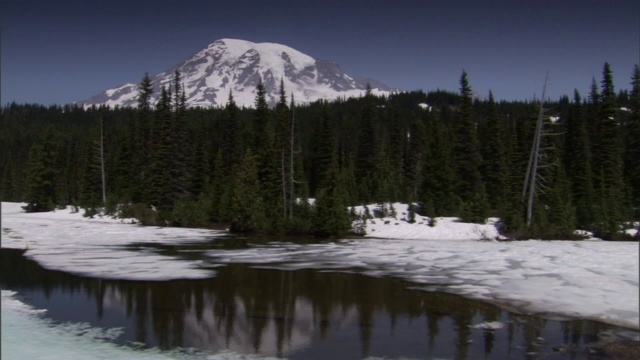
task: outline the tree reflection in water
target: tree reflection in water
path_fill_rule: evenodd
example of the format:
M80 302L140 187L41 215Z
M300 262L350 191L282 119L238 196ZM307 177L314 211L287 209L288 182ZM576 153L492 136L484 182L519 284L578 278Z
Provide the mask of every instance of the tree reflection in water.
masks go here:
M237 352L294 358L360 358L370 356L431 358L442 357L461 359L483 358L487 359L522 358L528 353L552 352L552 345L566 344L583 345L596 340L597 333L614 327L589 321L557 321L512 313L492 305L445 293L410 290L407 282L389 277L375 278L352 274L308 270L286 271L252 268L245 265L231 265L219 268L215 277L206 280L140 281L115 281L81 277L44 269L15 250L1 249L0 254L0 283L3 289L17 290L32 306L48 309L48 316L57 321L80 321L103 327L124 327L124 332L119 341L126 344L138 343L164 349L193 347L205 351L215 352L226 349ZM505 324L504 329L486 330L471 328L471 324L499 321Z

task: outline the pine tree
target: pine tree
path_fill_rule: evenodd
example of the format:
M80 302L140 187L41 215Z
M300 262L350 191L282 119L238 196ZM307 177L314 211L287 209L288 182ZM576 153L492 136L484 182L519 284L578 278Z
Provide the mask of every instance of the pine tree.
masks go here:
M328 105L324 103L322 111L322 116L316 124L317 124L313 134L313 138L309 172L309 189L311 196L315 196L320 186L329 175L329 171L334 151L334 131L331 125L328 112Z
M361 181L359 188L360 192L359 196L359 200L363 202L368 202L371 198L372 191L370 182L368 182L375 171L376 140L374 134L374 130L375 102L372 94L370 85L368 83L364 101L361 118L359 126L358 144L356 156L356 178Z
M596 127L597 135L594 140L594 148L598 150L593 154L594 185L598 201L599 210L598 217L600 235L607 238L617 237L618 230L623 217L623 181L622 148L617 112L616 98L611 70L609 64L605 63L603 71L603 79L601 85L601 99Z
M414 202L418 200L419 189L422 179L422 175L425 159L425 129L422 121L418 119L413 119L410 125L410 129L408 134L407 155L405 162L405 170L404 168L407 192L407 200L410 202Z
M275 155L277 159L278 179L277 183L279 191L283 217L288 218L289 207L291 194L290 194L291 142L291 113L287 104L287 100L283 80L281 80L280 87L280 97L275 109L276 121Z
M504 151L502 143L502 129L500 125L497 106L494 99L492 92L490 92L487 107L487 117L485 125L485 131L486 135L482 143L481 150L483 160L481 169L490 205L494 208L499 208L503 198L503 194L505 187L505 168Z
M237 168L230 199L230 213L231 223L230 230L233 232L253 232L261 230L265 228L265 208L262 199L262 194L260 188L260 183L258 178L256 157L252 153L250 149L248 149L243 159Z
M189 164L189 158L192 152L192 147L193 143L189 140L187 118L186 95L181 83L181 77L180 72L176 69L172 85L173 89L173 110L171 126L171 166L170 170L171 174L171 197L173 202L189 197L190 180L191 176Z
M129 160L133 162L133 168L137 169L135 176L134 174L135 181L131 181L132 178L129 178L131 188L131 200L134 202L146 202L150 199L146 198L147 192L145 188L150 174L150 154L153 148L152 129L153 115L151 103L151 98L153 90L148 73L146 73L138 86L138 106L136 116L134 122L134 131L131 137L133 157Z
M151 106L150 102L153 91L151 80L148 74L149 73L145 73L138 87L138 99L137 97L138 109L142 112L147 112L151 110Z
M456 192L456 173L454 168L451 142L450 137L439 116L436 114L430 115L425 113L426 119L426 129L425 133L429 134L425 150L421 190L418 198L424 208L429 216L438 216L443 215L454 216L458 210L461 199Z
M235 103L232 93L230 91L228 101L222 115L222 119L218 131L220 135L220 148L223 158L223 166L227 174L231 174L235 166L239 163L242 158L238 124L238 109Z
M589 149L589 141L583 112L583 108L580 95L577 90L574 93L574 101L571 112L568 117L565 124L566 131L565 150L565 158L564 162L568 179L570 179L573 202L576 207L576 220L579 227L586 228L593 223L593 217L592 210L594 198L593 189L591 165L591 157Z
M320 188L316 197L315 208L312 223L312 231L317 237L338 236L345 234L351 228L351 223L345 201L346 196L335 155L331 162L328 175L325 179Z
M27 188L26 196L27 204L24 208L26 212L43 212L53 210L56 202L54 190L54 181L55 171L52 166L51 155L42 144L36 143L30 149L25 171L25 180Z
M630 97L631 113L626 126L626 131L628 142L626 147L624 167L626 181L630 187L631 195L631 205L637 209L640 208L640 67L636 64L632 77L632 87ZM636 213L636 218L640 216Z
M171 208L173 201L172 185L173 181L172 176L172 130L171 93L163 85L156 110L152 141L149 168L149 172L145 179L145 201L159 209L166 214Z
M252 125L251 145L255 154L262 154L266 143L265 134L269 119L270 111L266 99L266 91L261 78L256 88L256 94L254 115Z
M472 91L468 81L466 72L463 71L460 81L460 96L459 111L454 141L454 161L457 178L457 191L463 202L466 215L464 220L475 222L483 222L488 214L488 204L484 187L479 169L482 163L482 159L480 155L479 148L478 139L476 135L476 123L474 119L472 103Z

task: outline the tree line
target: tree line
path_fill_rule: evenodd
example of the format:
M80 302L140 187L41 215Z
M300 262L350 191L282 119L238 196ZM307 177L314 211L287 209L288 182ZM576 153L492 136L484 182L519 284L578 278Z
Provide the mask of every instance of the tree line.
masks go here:
M604 65L601 81L594 80L586 98L577 92L556 100L532 101L496 101L491 93L487 99L475 98L466 71L460 77L460 91L406 92L374 97L369 88L364 97L297 104L281 83L279 100L274 108L267 106L263 82L258 83L254 108L238 108L231 92L224 107L188 108L180 72L176 72L170 86L162 88L157 104L150 103L152 88L148 74L139 83L138 108L59 106L11 103L1 108L0 158L1 200L27 202L26 211L49 211L60 205L77 205L93 216L100 208L139 218L143 223L179 226L228 226L232 231L247 232L341 235L347 232L356 216L348 207L376 203L389 212L401 211L386 205L397 201L410 204L406 211L431 216L459 216L463 221L484 222L489 215L502 218L502 232L514 238L548 238L571 237L575 229L589 230L606 239L625 238L621 230L640 217L640 72L636 65L631 77L631 89L616 92L609 64ZM527 223L524 183L532 156L536 158L535 187L532 222ZM538 115L542 114L539 151L532 155Z

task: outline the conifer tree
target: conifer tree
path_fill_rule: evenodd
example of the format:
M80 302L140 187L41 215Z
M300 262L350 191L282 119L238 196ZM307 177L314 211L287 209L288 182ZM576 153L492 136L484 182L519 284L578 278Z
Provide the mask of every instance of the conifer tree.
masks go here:
M365 202L371 200L372 191L370 181L372 175L375 171L376 140L374 134L374 130L375 102L372 94L370 85L368 83L364 99L362 113L358 131L359 132L356 159L356 177L360 182L359 191L360 189L359 200Z
M242 157L238 125L238 116L237 118L238 109L232 94L230 91L228 101L224 110L218 131L220 135L220 142L219 146L223 157L223 169L229 174L233 171L233 167L237 165Z
M489 95L487 115L485 126L485 131L486 135L482 144L481 150L483 161L481 169L489 202L493 208L498 208L503 200L503 193L505 186L505 166L504 151L502 143L503 136L498 114L498 109L491 91Z
M472 92L467 77L467 73L463 71L460 81L460 94L459 113L455 130L454 145L454 162L457 178L457 191L465 205L466 220L474 222L483 222L487 216L488 208L488 204L484 187L479 169L482 163L482 159L480 155L472 104Z
M574 101L571 112L568 117L565 124L566 131L565 150L565 162L566 172L571 184L571 190L573 201L576 207L576 220L578 225L582 228L587 228L593 221L592 207L594 199L591 166L591 157L589 149L589 141L584 117L582 101L579 93L575 89L574 96Z
M253 232L261 230L265 228L265 210L261 193L257 170L257 163L256 158L249 148L245 154L243 159L237 168L229 203L231 224L230 230L234 232Z
M317 124L313 134L312 147L309 171L309 189L311 196L315 196L320 186L327 178L334 151L334 132L330 122L328 111L328 104L324 103L322 111L322 115Z
M281 78L280 87L280 97L275 109L276 121L275 155L277 160L278 178L277 182L280 196L280 202L282 205L282 213L284 218L288 218L289 207L291 194L290 194L291 146L291 115L290 110L287 104L287 100L283 81Z
M146 190L145 202L155 206L166 214L170 209L172 205L172 168L172 128L171 95L170 91L163 86L161 90L161 94L156 108L149 168L149 173L145 180L145 192Z
M312 221L312 231L317 237L338 236L345 234L350 229L351 224L345 201L346 196L341 176L338 167L335 155L330 164L327 177L321 185L316 197L315 208Z
M129 179L131 190L131 200L134 202L142 202L147 201L145 185L148 181L150 160L150 154L153 148L152 129L153 115L151 103L151 98L153 90L148 73L146 73L138 86L138 106L136 116L134 122L134 130L131 136L131 150L133 154L130 160L133 164L132 168L137 169L134 176L135 181L131 181L132 178Z
M171 147L172 151L171 160L171 177L172 181L171 185L172 199L174 203L189 196L189 190L190 186L189 181L192 176L189 165L189 158L192 153L193 143L189 140L187 118L186 95L181 83L181 74L177 69L174 74L173 85L173 114L171 126Z
M419 187L420 187L422 179L422 172L425 160L425 129L422 121L418 119L413 119L410 125L410 129L408 135L407 154L407 158L405 162L405 175L407 191L407 198L409 202L414 202L418 200Z
M56 202L56 197L54 191L54 181L55 171L52 166L51 155L42 144L36 143L30 149L25 171L25 181L27 186L26 199L27 204L24 208L26 212L43 212L53 210Z
M631 194L631 205L637 209L640 208L640 67L636 64L632 77L632 87L630 97L631 113L626 126L626 130L628 141L626 148L624 166L625 174L625 178L630 188ZM640 214L636 213L636 219Z
M143 112L151 110L151 98L153 91L151 80L148 74L149 73L145 73L138 87L138 92L139 94L137 100L138 105L138 109Z
M450 137L439 116L436 112L432 115L426 114L426 132L429 136L425 147L424 164L422 178L422 187L418 198L429 216L439 216L443 215L454 216L458 210L461 199L456 193L456 175L453 163L452 147Z
M266 144L265 133L269 119L270 111L266 99L266 91L261 77L258 84L256 87L256 94L254 115L252 125L252 134L251 145L255 154L260 154L264 151L264 147Z
M598 217L600 235L609 238L616 237L623 215L623 180L622 147L617 114L616 96L613 83L613 78L609 64L605 63L603 70L603 79L601 85L601 99L598 116L598 120L596 124L597 134L594 140L594 148L598 150L593 153L593 166L595 186L599 209Z

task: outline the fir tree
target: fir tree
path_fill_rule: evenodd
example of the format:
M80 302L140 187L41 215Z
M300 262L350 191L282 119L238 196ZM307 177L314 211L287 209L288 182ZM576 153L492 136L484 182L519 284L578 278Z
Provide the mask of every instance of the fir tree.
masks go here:
M576 207L576 220L578 225L582 228L587 228L593 221L592 209L594 200L591 165L591 157L589 149L589 141L583 112L583 108L580 95L577 90L574 93L574 101L571 112L568 117L565 126L566 130L565 155L566 172L571 184L571 190L573 201Z
M54 190L54 181L55 171L52 166L51 157L52 154L41 144L34 144L30 149L25 171L25 181L27 186L26 199L27 204L24 208L26 212L41 212L53 210L56 202L56 198Z
M631 205L637 209L640 208L640 67L636 64L632 77L632 87L630 97L631 113L626 126L626 131L628 142L626 147L624 167L625 174L625 178L630 188L631 194ZM636 213L636 219L640 214Z
M149 173L145 180L145 201L166 213L171 208L173 199L172 192L172 156L173 152L172 143L172 124L171 101L171 93L163 85L156 110L152 144L152 151L150 155Z
M356 178L361 181L359 188L360 192L359 197L360 201L365 202L371 200L371 195L372 191L370 182L368 182L375 171L376 140L374 136L374 130L375 102L372 94L370 85L368 83L364 101L364 105L359 126L358 144L356 158Z
M610 239L616 236L623 216L623 177L621 137L619 131L619 125L617 117L617 107L612 75L609 64L604 64L598 122L596 123L597 135L594 139L594 148L598 150L593 153L593 167L596 191L599 209L598 217L600 235Z
M485 131L486 135L482 144L481 151L483 159L481 168L486 190L490 205L494 208L498 208L502 202L505 185L505 173L504 152L502 144L502 129L500 125L497 107L492 92L490 92L487 107L487 117L485 125Z
M425 147L424 164L422 178L422 187L418 198L424 208L429 216L445 215L452 216L456 215L461 200L456 191L456 175L453 166L453 158L450 137L439 116L436 114L430 115L425 113L426 119L425 133L430 134Z
M233 169L240 161L242 157L240 147L241 146L239 134L238 121L238 109L235 103L232 93L230 91L228 101L222 115L222 119L218 131L220 135L220 148L223 158L223 166L228 175L232 173Z
M351 224L345 201L346 194L345 193L337 162L334 156L330 165L328 174L321 186L316 197L315 209L312 221L312 231L317 237L338 236L345 234L350 229Z
M458 119L455 132L454 147L454 161L457 178L457 192L465 204L467 214L466 218L472 218L470 221L476 222L487 217L488 205L486 195L479 168L482 163L482 159L480 155L479 148L478 139L476 135L476 123L474 119L472 103L472 92L468 81L466 72L463 71L460 81L460 98Z
M263 151L266 144L265 133L269 119L270 111L266 99L266 91L261 78L256 88L256 92L255 107L252 128L251 144L256 154L261 154Z
M230 213L231 225L230 230L233 232L254 232L265 228L265 210L261 195L260 184L257 171L257 163L256 158L249 148L237 169L233 184L234 184L230 199Z
M320 186L329 175L329 170L334 151L334 132L330 122L328 111L328 105L325 103L322 110L322 115L317 124L313 135L312 150L309 172L309 190L311 195L315 196Z

